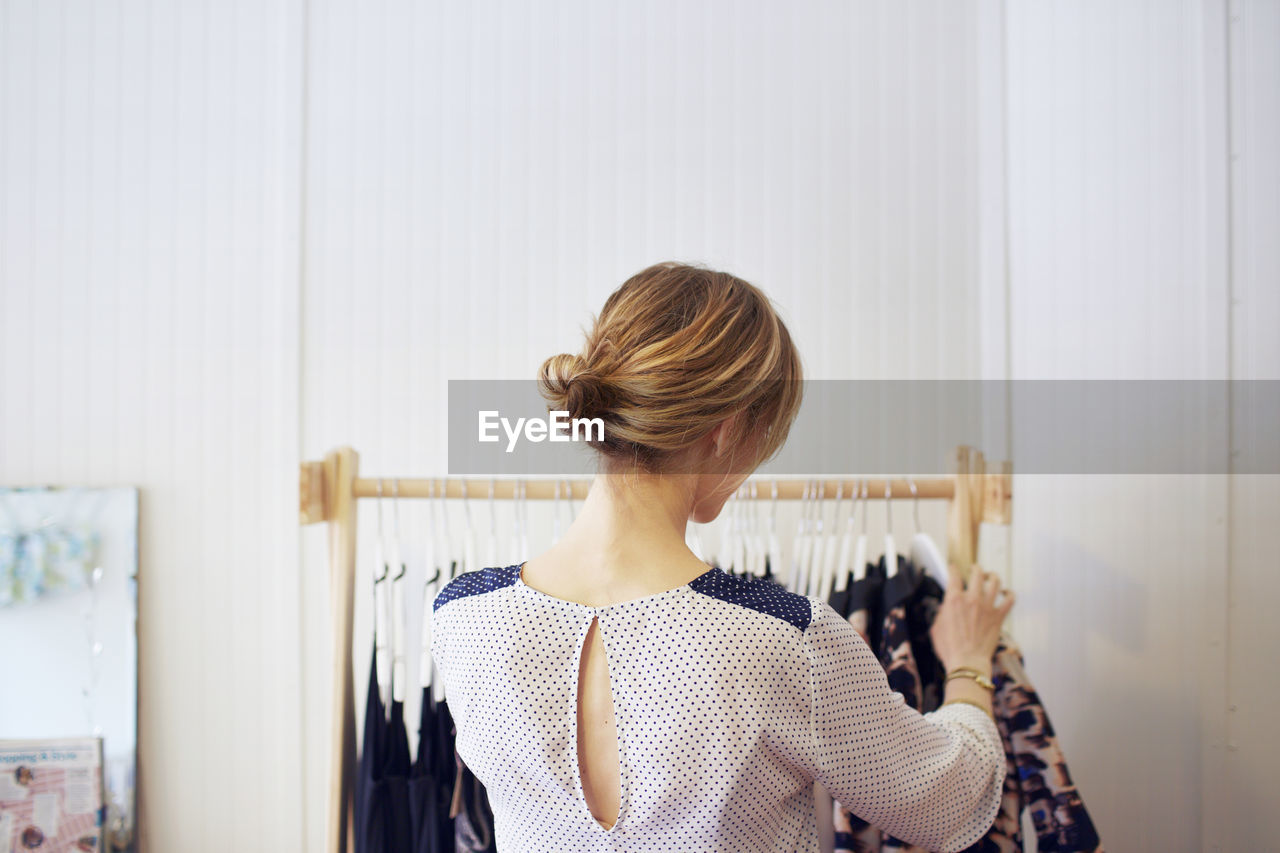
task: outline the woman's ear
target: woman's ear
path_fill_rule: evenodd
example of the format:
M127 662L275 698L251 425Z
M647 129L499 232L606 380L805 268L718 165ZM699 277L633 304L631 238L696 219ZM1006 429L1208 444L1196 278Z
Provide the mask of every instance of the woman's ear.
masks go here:
M713 442L713 450L715 458L720 458L733 449L728 445L729 438L735 429L741 413L735 413L724 420L714 428L711 434Z

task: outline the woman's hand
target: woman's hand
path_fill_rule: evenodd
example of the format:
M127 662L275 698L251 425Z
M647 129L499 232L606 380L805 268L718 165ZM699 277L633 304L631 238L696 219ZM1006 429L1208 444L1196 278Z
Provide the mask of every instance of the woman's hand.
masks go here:
M993 573L985 572L974 564L967 587L954 565L948 565L948 587L930 632L935 651L948 671L961 667L970 667L988 675L1004 621L1015 600L1011 590L1002 590L1000 580Z

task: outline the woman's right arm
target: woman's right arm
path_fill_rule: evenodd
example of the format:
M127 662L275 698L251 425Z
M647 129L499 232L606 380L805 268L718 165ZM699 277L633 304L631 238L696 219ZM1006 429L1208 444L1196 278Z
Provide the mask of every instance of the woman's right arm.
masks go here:
M998 577L974 565L967 585L952 565L947 568L949 577L947 592L930 631L934 650L949 672L964 669L976 672L989 680L992 673L992 661L1004 621L1014 602L1013 591L1002 590ZM992 691L970 678L957 678L947 681L944 703L966 702L981 706L988 713L992 712Z
M971 698L976 705L957 701L924 716L906 704L901 694L890 689L883 667L855 629L828 605L816 599L813 617L803 636L809 662L810 734L808 761L812 773L846 809L904 841L940 851L961 851L986 834L998 811L1005 772L1005 758L999 733L990 715L990 694L970 679L954 679L947 683L947 701ZM934 626L936 649L947 666L975 665L985 657L987 671L1007 606L995 607L975 585L968 591L955 575ZM990 651L985 648L992 621L996 625Z

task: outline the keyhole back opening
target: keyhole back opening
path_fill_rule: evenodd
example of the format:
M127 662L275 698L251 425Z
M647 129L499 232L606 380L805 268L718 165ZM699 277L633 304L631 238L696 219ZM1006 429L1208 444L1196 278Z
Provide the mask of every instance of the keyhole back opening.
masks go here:
M621 778L616 716L606 652L597 617L593 617L581 649L578 681L576 743L581 788L588 812L602 829L611 830L616 827L621 811Z

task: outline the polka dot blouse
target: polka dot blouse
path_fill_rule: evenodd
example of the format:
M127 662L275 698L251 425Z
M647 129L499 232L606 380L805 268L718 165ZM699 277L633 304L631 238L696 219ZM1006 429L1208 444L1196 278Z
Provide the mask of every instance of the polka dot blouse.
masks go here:
M741 578L714 567L685 586L599 608L554 597L523 584L519 565L468 572L447 583L434 600L431 648L456 725L458 754L489 791L499 853L657 852L814 853L820 850L812 784L817 779L852 812L899 838L932 850L961 851L985 834L997 812L1006 767L995 724L977 707L957 703L922 716L889 688L883 668L853 627L820 598L793 594L768 579ZM577 758L577 680L581 652L592 620L598 619L610 675L621 765L621 802L617 822L607 830L592 815L584 798Z

